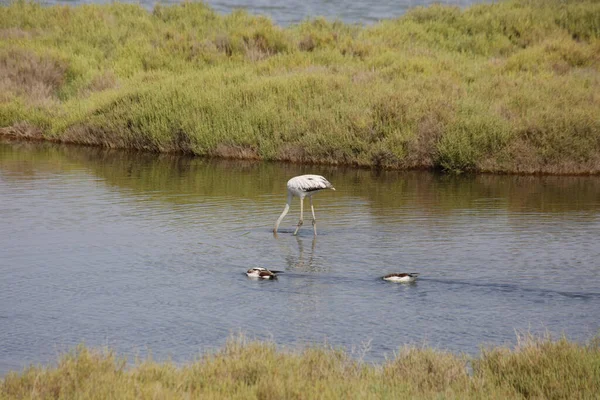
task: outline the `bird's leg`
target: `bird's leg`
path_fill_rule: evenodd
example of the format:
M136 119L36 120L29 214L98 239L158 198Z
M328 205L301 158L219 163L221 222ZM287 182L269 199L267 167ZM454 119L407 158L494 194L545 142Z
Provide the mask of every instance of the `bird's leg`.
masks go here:
M299 229L302 225L303 223L303 199L301 196L300 201L300 219L297 225L297 227L294 233L294 235L297 235Z
M312 218L313 216L312 222L314 234L315 236L317 235L316 222L316 218L313 204L312 197L310 197L310 203L312 214Z

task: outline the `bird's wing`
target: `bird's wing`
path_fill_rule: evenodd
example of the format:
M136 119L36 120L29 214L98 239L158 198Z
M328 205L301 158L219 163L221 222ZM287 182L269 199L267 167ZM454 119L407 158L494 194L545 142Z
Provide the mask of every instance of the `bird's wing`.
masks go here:
M332 184L328 180L321 176L317 175L303 175L291 179L288 184L289 187L307 192L326 189L333 188Z

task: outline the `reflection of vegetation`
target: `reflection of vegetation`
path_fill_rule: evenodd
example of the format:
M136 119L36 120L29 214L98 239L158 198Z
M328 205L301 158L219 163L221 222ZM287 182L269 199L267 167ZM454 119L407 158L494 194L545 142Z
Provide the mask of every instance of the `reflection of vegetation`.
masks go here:
M518 0L474 6L462 12L458 7L438 6L414 9L401 18L363 27L317 19L284 29L266 19L239 11L222 17L203 4L191 2L170 6L157 5L151 14L138 5L119 4L46 7L20 0L0 8L0 122L3 133L87 144L246 159L281 160L403 168L438 168L461 170L569 173L600 172L600 89L599 68L600 4L594 1Z
M0 137L0 176L5 171L11 171L10 175L3 176L4 179L20 179L23 177L34 177L40 173L45 174L49 173L69 171L81 167L72 163L66 155L64 147L52 144L23 141L3 141Z
M369 197L377 207L392 207L410 206L422 209L435 209L436 213L445 210L489 208L506 208L512 211L557 212L572 211L597 210L600 205L597 200L600 196L600 180L594 177L529 176L497 175L484 174L473 176L448 176L417 172L401 173L388 171L379 175L374 180L366 179L354 188L361 197Z
M157 200L179 203L195 202L204 197L225 197L259 200L264 196L275 196L275 202L282 205L285 198L285 182L294 175L315 171L309 167L285 164L230 160L215 160L166 154L121 151L90 147L24 142L9 144L0 142L0 175L3 170L14 172L5 179L13 179L24 174L35 175L36 171L55 172L85 169L114 186L150 196L156 196ZM347 196L370 200L373 214L393 208L408 207L431 213L444 213L459 209L500 208L504 207L512 211L556 212L573 211L596 211L599 206L600 180L595 177L527 176L498 176L494 175L452 176L422 172L378 171L336 167L319 167L318 171L328 177L338 189L334 197Z
M232 339L217 353L203 356L196 362L178 367L170 363L158 363L150 360L141 362L132 368L127 368L126 360L117 359L114 353L90 350L82 346L61 358L56 367L31 367L20 373L10 373L0 384L0 394L7 399L38 398L88 398L93 399L116 398L238 398L242 399L331 398L403 398L459 398L463 399L500 398L520 399L525 398L596 398L600 390L600 347L597 339L584 346L565 340L530 339L513 349L498 348L482 351L481 355L472 359L426 348L403 349L397 356L381 365L371 365L353 359L343 351L319 348L282 352L272 343L246 342L242 339ZM472 374L467 373L466 361L471 362Z

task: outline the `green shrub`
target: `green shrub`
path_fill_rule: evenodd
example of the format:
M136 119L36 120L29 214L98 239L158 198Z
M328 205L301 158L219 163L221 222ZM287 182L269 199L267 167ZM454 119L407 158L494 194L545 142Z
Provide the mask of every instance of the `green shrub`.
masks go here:
M36 3L18 0L0 8L0 132L19 135L25 125L47 139L164 152L187 152L195 155L398 168L439 168L451 171L538 172L587 174L600 172L600 133L597 111L600 107L600 69L599 4L593 1L517 0L477 5L464 9L439 5L411 10L405 16L364 27L316 18L283 29L266 18L239 11L221 16L204 4L190 2L169 6L157 5L150 14L138 5L123 4L43 7Z

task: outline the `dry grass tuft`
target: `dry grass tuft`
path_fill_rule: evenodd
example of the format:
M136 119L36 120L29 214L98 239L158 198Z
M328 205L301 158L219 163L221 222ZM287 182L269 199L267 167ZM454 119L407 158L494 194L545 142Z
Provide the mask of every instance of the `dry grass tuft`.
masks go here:
M9 127L0 128L0 135L4 135L10 137L19 139L40 140L44 139L42 129L36 126L30 124L26 122L19 122Z
M210 155L216 157L224 158L229 159L241 159L256 160L261 159L256 149L254 148L235 145L228 145L221 143L219 143L214 150Z
M570 398L588 398L585 394L600 393L600 346L597 338L586 345L580 345L569 341L564 337L557 341L553 341L550 337L541 338L529 335L519 336L519 343L514 351L504 348L500 348L484 350L480 359L475 361L474 368L478 377L501 387L507 387L524 398L551 398L555 399Z
M65 398L103 399L108 398L130 399L141 398L256 398L264 399L301 398L329 399L338 398L374 398L407 399L452 398L470 399L495 398L595 398L600 389L600 350L597 338L586 345L570 342L565 339L554 341L549 338L530 338L513 350L498 348L484 350L478 358L461 357L425 348L404 348L396 358L381 365L371 365L352 359L343 351L326 348L311 348L293 351L280 351L273 343L248 341L242 336L231 338L221 350L201 357L194 362L182 366L145 360L128 367L126 361L110 351L91 350L81 346L62 357L55 367L32 366L19 373L11 372L0 383L0 397L7 400L26 398L46 399ZM472 374L467 373L467 363L472 364Z
M117 78L112 71L105 71L104 73L100 74L93 78L88 87L88 91L89 90L93 92L98 92L117 87Z
M33 33L29 31L19 28L6 28L4 29L0 29L0 40L17 39L28 39L32 37Z
M12 92L18 95L27 97L29 101L35 104L41 104L50 99L56 99L61 88L65 81L67 69L67 64L63 61L58 60L48 56L39 56L29 50L15 48L7 51L0 51L0 91Z
M399 354L396 359L385 365L383 373L385 377L391 381L397 380L399 385L403 382L408 382L420 392L427 391L443 392L447 388L456 385L465 385L469 379L466 367L466 359L461 358L449 353L439 352L424 348L419 349L415 348L404 348Z

